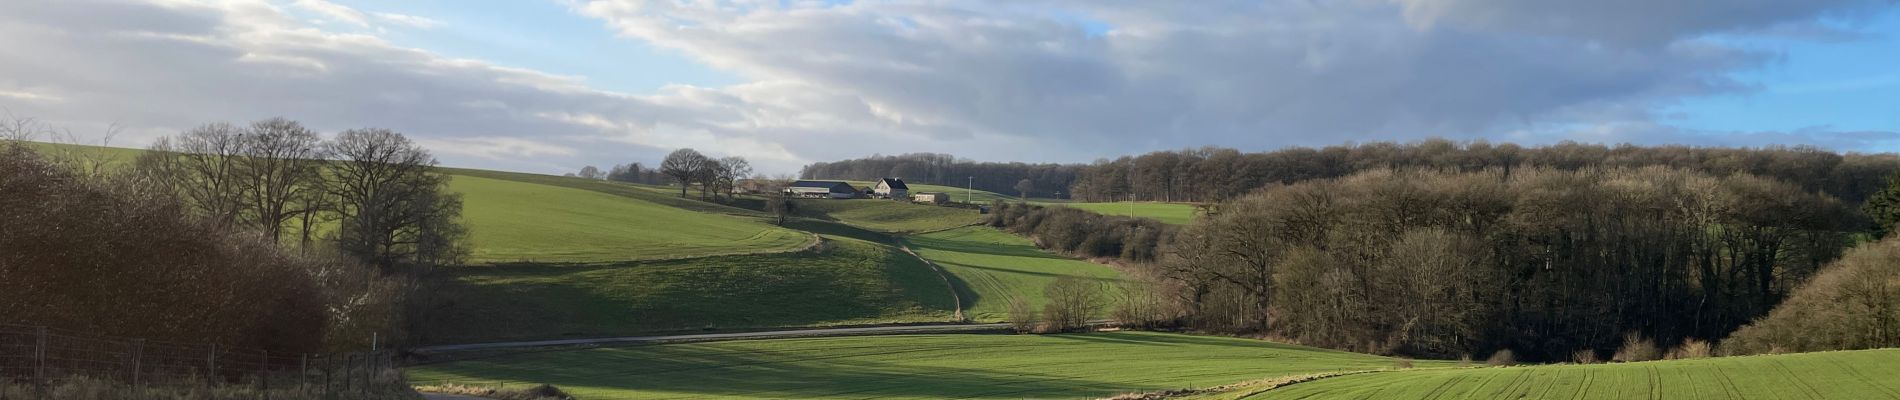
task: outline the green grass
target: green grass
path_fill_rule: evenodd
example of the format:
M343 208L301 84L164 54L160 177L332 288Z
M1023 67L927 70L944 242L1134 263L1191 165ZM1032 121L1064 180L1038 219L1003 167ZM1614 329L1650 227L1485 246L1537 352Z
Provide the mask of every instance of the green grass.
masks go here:
M729 256L598 266L509 265L449 268L441 273L437 281L441 286L431 292L438 297L424 335L429 343L456 343L573 337L598 337L714 328L718 330L954 320L954 306L944 283L920 261L891 247L828 233L824 251ZM849 227L834 227L839 233L849 234Z
M1046 300L1043 295L1044 286L1061 276L1073 276L1094 279L1103 284L1106 292L1120 275L1118 271L1102 265L1068 258L1042 251L1027 239L988 227L977 226L908 237L906 241L915 252L944 268L958 284L967 315L975 321L1000 321L1006 318L1010 296L1021 296L1039 311Z
M1900 349L1891 349L1647 362L1639 363L1393 371L1329 378L1275 389L1249 398L1258 399L1360 399L1364 398L1527 399L1731 399L1754 398L1801 399L1851 399L1900 398Z
M797 199L796 214L807 218L834 221L883 232L924 232L942 230L979 223L983 217L977 210L921 204L885 199Z
M1140 202L1131 203L1123 202L1113 203L1061 203L1057 205L1082 209L1106 215L1116 215L1142 217L1155 219L1164 223L1181 225L1190 224L1199 212L1193 204L1178 203Z
M763 220L700 212L597 191L461 175L450 180L449 190L464 194L463 220L470 230L473 247L472 262L598 262L689 257L796 249L810 242L810 235L773 226Z
M986 398L990 399L1103 397L1126 392L1213 386L1266 377L1391 367L1393 361L1381 357L1243 339L1156 333L1120 332L1064 335L921 335L792 339L633 346L517 354L411 368L408 377L417 383L435 381L549 383L583 399L710 398L898 398L903 399Z

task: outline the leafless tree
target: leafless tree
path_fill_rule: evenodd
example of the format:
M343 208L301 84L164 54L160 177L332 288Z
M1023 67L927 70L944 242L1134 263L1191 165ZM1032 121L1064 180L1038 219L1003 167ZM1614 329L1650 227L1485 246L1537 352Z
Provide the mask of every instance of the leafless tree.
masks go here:
M1044 307L1043 316L1052 331L1060 332L1086 327L1089 319L1099 312L1103 305L1103 285L1097 282L1072 276L1062 276L1051 282L1044 289L1044 295L1047 301Z
M1029 179L1022 179L1015 184L1013 188L1020 193L1020 199L1026 200L1028 193L1034 189L1034 183Z
M246 200L247 218L273 242L280 242L282 229L292 218L305 213L304 209L321 205L303 202L311 199L310 192L321 191L323 156L322 140L315 133L297 122L281 118L272 118L252 123L247 134L243 135L235 167L240 177L238 184Z
M673 178L680 186L680 197L685 197L689 186L704 174L706 165L710 160L695 150L688 148L682 148L671 153L662 161L660 169L663 174Z
M590 179L605 179L606 175L596 167L591 165L589 165L582 168L576 175L581 178Z
M460 195L444 192L448 177L432 172L436 161L429 153L400 134L389 130L372 128L343 131L330 143L329 152L338 160L329 170L329 191L336 200L342 224L338 236L340 249L388 272L406 264L435 264L453 262L464 250L458 243L466 233L456 222L461 209Z
M247 203L244 189L246 181L241 158L246 155L245 128L228 123L218 122L195 127L175 137L160 138L135 161L135 168L141 175L178 195L205 217L217 222L229 224L237 223Z
M745 158L736 156L722 157L718 160L721 185L725 187L729 197L733 195L737 188L739 181L748 177L753 173L753 169Z

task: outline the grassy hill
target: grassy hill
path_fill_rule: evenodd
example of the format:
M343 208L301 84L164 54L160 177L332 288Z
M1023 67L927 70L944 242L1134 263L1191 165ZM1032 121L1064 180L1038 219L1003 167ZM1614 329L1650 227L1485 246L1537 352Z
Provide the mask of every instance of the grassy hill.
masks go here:
M1111 284L1121 275L1118 271L1098 264L1068 258L1042 251L1027 239L991 228L978 226L907 237L905 242L921 256L939 264L958 281L967 316L976 321L1000 321L1006 317L1010 296L1021 296L1039 310L1046 301L1042 295L1043 287L1060 276L1074 276L1095 279L1104 284L1104 290L1111 290Z
M411 368L409 377L419 384L443 380L474 382L550 383L584 399L711 398L887 398L910 399L965 398L997 399L1102 397L1125 392L1212 386L1266 377L1391 367L1394 361L1381 357L1251 340L1156 333L1124 332L1062 335L925 335L792 339L633 346L525 353Z
M1831 352L1609 364L1392 371L1328 378L1267 391L1248 399L1338 399L1393 398L1491 399L1510 398L1545 399L1732 399L1755 398L1802 399L1849 399L1900 398L1900 349Z
M797 199L796 214L808 218L838 222L882 232L925 232L947 229L975 224L981 221L982 217L977 210L971 209L918 204L904 201L877 199Z
M453 343L573 337L594 337L709 329L730 330L750 328L942 321L953 321L954 306L944 283L919 261L888 246L840 235L828 235L822 250L775 254L757 254L592 266L512 265L455 268L441 272L432 318L423 334L429 343Z
M607 262L791 250L809 243L809 235L776 227L760 219L705 212L649 201L638 196L610 194L602 191L457 174L451 180L449 190L464 194L464 221L471 230L474 262ZM726 207L688 200L703 211L725 211L709 207ZM597 182L606 187L625 185Z
M1082 209L1106 215L1118 215L1150 218L1158 220L1164 223L1182 225L1190 223L1199 212L1193 204L1179 203L1138 202L1133 203L1123 202L1113 203L1067 203L1051 204Z

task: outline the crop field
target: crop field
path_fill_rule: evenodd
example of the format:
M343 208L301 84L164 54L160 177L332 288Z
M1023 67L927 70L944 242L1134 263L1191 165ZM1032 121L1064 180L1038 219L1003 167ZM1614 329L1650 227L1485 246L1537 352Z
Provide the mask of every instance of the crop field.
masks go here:
M1155 219L1168 224L1184 225L1190 223L1199 212L1194 205L1183 203L1136 202L1136 203L1119 202L1115 203L1067 203L1051 204L1082 209L1106 215L1116 215L1142 217Z
M1010 296L1021 296L1038 310L1046 302L1042 292L1045 285L1063 275L1094 279L1102 284L1104 291L1111 291L1120 273L1106 266L1060 256L1040 250L1027 239L988 227L977 226L908 237L906 241L915 252L941 266L959 282L961 296L968 316L977 321L1000 321L1006 318Z
M588 190L462 175L453 177L449 190L464 194L464 220L471 232L473 248L472 260L476 262L606 262L790 250L809 243L810 235L776 227L760 219L698 212L647 201Z
M457 267L441 272L434 316L424 335L429 343L461 343L510 340L609 336L663 332L904 322L953 321L954 307L946 285L917 259L884 245L829 234L823 252L742 255L596 266L513 265Z
M1853 399L1900 398L1900 349L1890 349L1644 362L1638 363L1392 371L1328 378L1268 391L1249 399L1361 399L1366 398L1525 399Z
M924 232L954 228L979 223L983 217L977 210L910 203L906 201L879 199L809 199L797 201L796 214L804 217L839 222L881 232Z
M1267 377L1392 367L1394 361L1382 357L1244 339L1133 332L1056 335L917 335L792 339L631 346L525 353L410 368L411 381L426 383L433 381L551 383L581 399L724 398L898 398L903 399L1101 397L1127 392L1213 386Z

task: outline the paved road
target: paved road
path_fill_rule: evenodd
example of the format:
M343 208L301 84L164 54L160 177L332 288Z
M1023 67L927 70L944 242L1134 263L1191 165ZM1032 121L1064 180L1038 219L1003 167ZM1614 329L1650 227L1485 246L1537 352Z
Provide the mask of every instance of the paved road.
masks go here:
M431 400L490 400L488 398L460 395L433 393L421 393L424 399Z
M527 341L428 346L417 348L416 352L446 352L472 350L604 344L677 342L807 337L934 333L960 333L978 331L993 331L1007 329L1008 324L997 323L993 324L958 324L890 326L793 330L656 336L647 336Z

